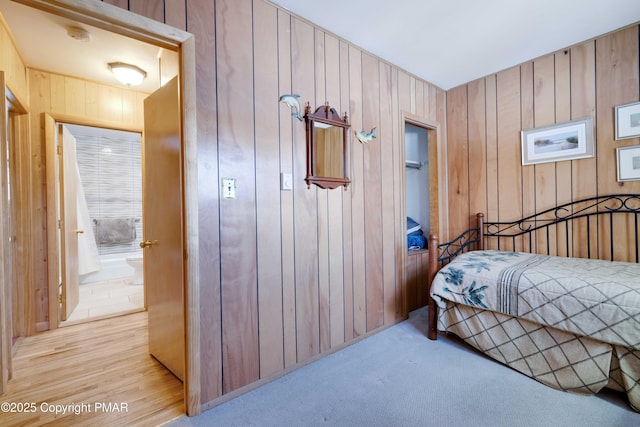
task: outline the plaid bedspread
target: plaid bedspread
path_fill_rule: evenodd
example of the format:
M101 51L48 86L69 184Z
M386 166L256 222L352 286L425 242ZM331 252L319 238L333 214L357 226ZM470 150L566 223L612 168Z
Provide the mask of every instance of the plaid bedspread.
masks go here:
M640 350L640 264L587 259L558 257L516 252L506 252L489 250L469 252L459 256L438 272L432 284L431 294L441 307L443 299L520 318L568 332L636 350Z

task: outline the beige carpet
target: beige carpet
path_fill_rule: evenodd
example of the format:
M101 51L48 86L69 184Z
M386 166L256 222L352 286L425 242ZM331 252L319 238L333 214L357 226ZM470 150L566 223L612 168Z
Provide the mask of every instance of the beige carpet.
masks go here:
M598 427L618 427L640 426L640 415L629 408L624 395L609 391L593 396L575 395L550 388L480 354L453 337L440 336L436 342L426 339L426 309L411 312L410 319L237 398L209 410L197 417L181 417L167 425L177 426L419 426Z

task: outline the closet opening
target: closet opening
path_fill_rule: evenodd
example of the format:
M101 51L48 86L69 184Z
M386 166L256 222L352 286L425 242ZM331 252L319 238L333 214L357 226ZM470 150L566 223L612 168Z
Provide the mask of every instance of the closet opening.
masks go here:
M407 308L408 312L415 310L426 305L428 301L428 236L433 233L438 234L439 226L439 206L437 146L438 132L438 125L431 125L421 121L405 118L403 131L404 137L405 200L406 252L405 262L406 270Z
M430 231L429 155L429 133L428 129L406 122L405 127L405 187L407 226L407 249L409 253L427 249L427 242Z

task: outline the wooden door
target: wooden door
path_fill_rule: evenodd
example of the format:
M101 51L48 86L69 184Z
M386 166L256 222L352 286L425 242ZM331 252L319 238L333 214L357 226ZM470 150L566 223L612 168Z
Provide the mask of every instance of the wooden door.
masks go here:
M77 210L77 187L76 170L77 166L76 153L76 140L67 128L62 125L58 125L58 148L60 183L60 247L62 256L61 269L61 320L67 320L79 302L79 274L78 251L78 234L85 231L78 229Z
M143 216L144 238L141 244L145 249L144 261L144 281L147 294L149 346L150 353L184 382L185 356L185 327L183 286L184 272L183 267L181 161L180 109L177 76L144 100Z
M11 308L11 255L10 238L11 234L9 218L10 214L9 205L9 187L7 165L8 142L7 137L7 118L8 110L5 89L4 73L0 71L0 87L2 91L0 98L0 260L0 315L0 394L4 393L8 381L11 376L11 341L12 337Z

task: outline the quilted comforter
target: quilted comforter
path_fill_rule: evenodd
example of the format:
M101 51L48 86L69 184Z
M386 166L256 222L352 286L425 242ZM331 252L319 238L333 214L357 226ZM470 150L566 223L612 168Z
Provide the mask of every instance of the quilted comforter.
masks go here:
M596 393L604 387L626 392L631 407L640 413L640 264L557 257L523 253L487 250L461 254L438 272L432 283L431 294L439 308L438 329L453 333L489 356L551 387L583 394Z
M640 349L640 264L576 258L567 258L525 253L487 250L468 252L459 256L441 270L434 279L431 290L432 295L438 304L443 308L443 299L524 319L565 331L636 350Z

